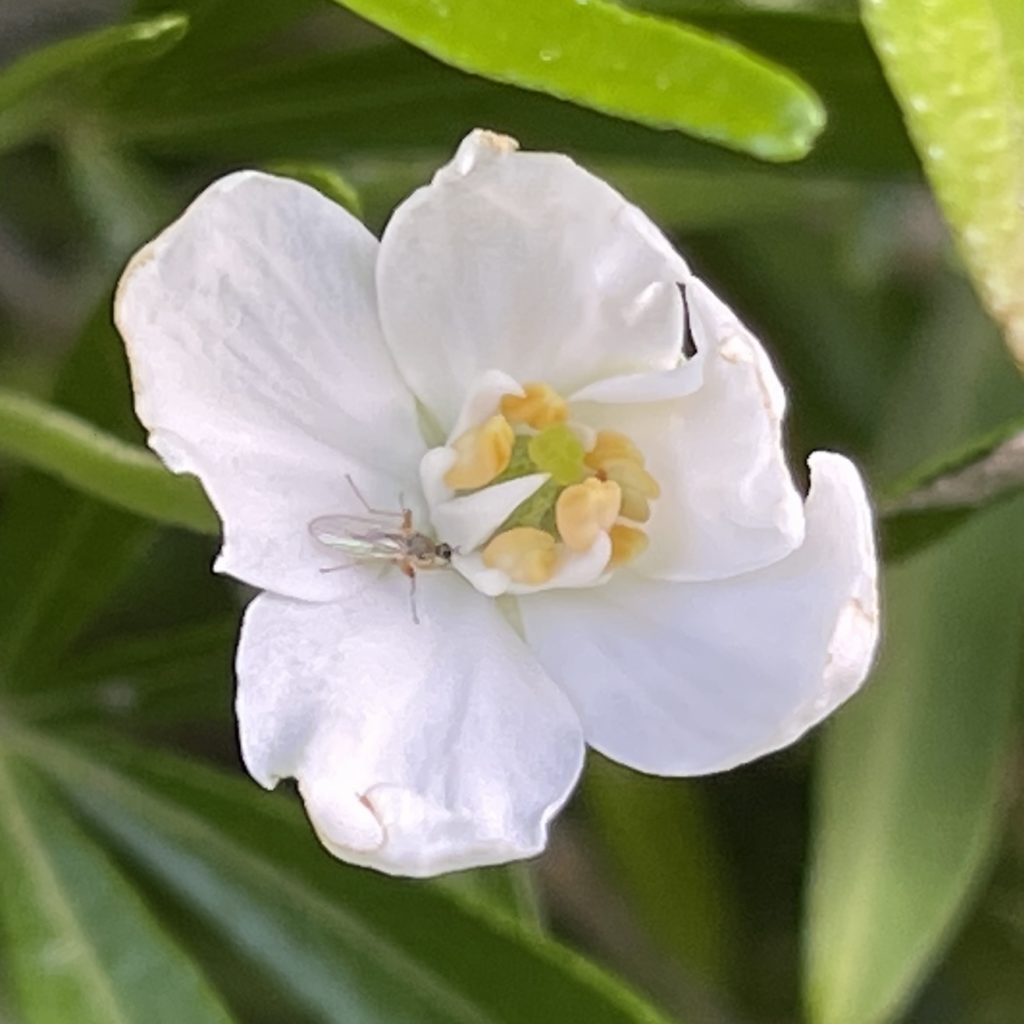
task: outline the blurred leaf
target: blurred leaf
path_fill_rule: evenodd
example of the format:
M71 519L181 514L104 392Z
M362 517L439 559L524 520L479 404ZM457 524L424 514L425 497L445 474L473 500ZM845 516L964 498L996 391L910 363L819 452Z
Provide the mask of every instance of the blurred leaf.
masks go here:
M735 952L735 905L723 872L721 852L716 847L713 825L696 783L677 779L663 779L632 772L602 758L591 757L585 779L583 798L633 907L664 950L670 953L696 980L725 989Z
M0 452L55 476L63 482L83 492L152 520L214 534L219 530L218 521L195 477L172 475L152 453L107 434L76 416L28 397L0 388Z
M0 886L0 933L5 940L7 974L17 999L22 1024L206 1024L229 1024L230 1016L188 956L174 944L106 854L89 839L29 771L0 757Z
M339 864L324 853L294 806L259 791L255 786L168 755L105 745L105 753L126 775L102 766L67 747L19 731L10 742L58 783L67 796L137 869L201 918L203 932L215 931L254 970L267 977L311 1019L349 1024L486 1024L534 1024L565 1020L567 1010L587 1024L657 1024L665 1018L613 979L561 946L525 931L502 916L489 917L454 900L435 886L391 878Z
M62 672L61 678L43 690L20 695L10 703L18 720L85 720L94 722L103 716L122 725L137 724L167 728L183 722L231 722L231 687L233 654L239 626L239 615L233 611L228 618L170 627L142 635L117 634L78 650Z
M177 213L170 198L154 178L149 169L116 148L90 124L71 126L63 136L63 148L68 176L75 196L95 235L100 241L101 255L112 264L111 270L119 269L126 259Z
M902 108L922 161L949 222L953 226L961 252L989 310L1002 325L1014 357L1024 367L1024 302L1021 298L1021 282L1024 278L1024 210L1021 205L1021 184L1024 179L1024 6L1017 0L937 0L928 4L905 3L900 0L863 0L864 18L877 52Z
M1024 418L1019 418L952 452L932 460L895 486L880 506L883 555L888 560L905 557L964 523L978 510L1014 495L1024 488Z
M74 110L81 100L83 90L94 88L102 80L127 64L154 59L178 42L188 29L187 17L171 14L147 20L108 27L30 51L0 71L0 150L19 144L38 134L46 133L58 125L62 116Z
M144 520L82 496L51 479L27 472L6 492L0 528L0 688L31 688L38 684L113 591L121 578L149 542L152 527ZM109 320L108 305L105 301L89 323L62 371L55 394L60 406L122 436L137 437L141 429L132 417L128 372L121 344Z
M881 661L868 688L826 732L819 777L806 944L806 998L814 1024L872 1024L893 1019L925 976L982 875L1003 822L1005 777L1011 766L1011 712L1021 652L1021 613L1024 594L1024 504L1019 500L978 516L954 537L886 573L887 628Z
M548 93L656 127L673 128L770 160L791 160L805 156L825 122L824 110L814 93L793 74L710 34L667 20L638 15L601 0L337 0L350 9L448 63L477 74Z
M328 198L340 205L355 216L361 218L363 213L359 194L353 185L336 169L325 165L311 162L279 161L270 164L264 169L268 172L297 180L316 189Z

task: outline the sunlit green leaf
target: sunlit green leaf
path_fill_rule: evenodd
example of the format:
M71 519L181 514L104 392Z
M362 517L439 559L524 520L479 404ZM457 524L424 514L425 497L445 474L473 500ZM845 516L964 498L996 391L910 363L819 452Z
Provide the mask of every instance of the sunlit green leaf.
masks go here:
M1019 500L978 516L954 536L886 573L886 627L881 661L868 688L827 730L819 779L806 946L806 1002L815 1024L874 1024L895 1019L943 947L960 912L978 884L1004 819L1004 785L1011 759L1011 711L1021 651L1021 613L1024 596L1024 504Z
M0 755L0 937L3 941L5 975L13 990L21 1024L229 1024L231 1017L195 965L163 930L110 858L86 836L29 771Z
M107 434L75 416L26 396L0 389L0 452L57 477L63 482L92 496L153 520L205 532L217 532L217 520L199 484L194 478L174 476L151 453Z
M433 886L394 879L342 865L325 855L294 806L261 792L254 785L154 751L107 751L125 775L50 741L17 732L10 742L56 780L65 794L140 872L198 916L203 931L218 934L257 972L272 979L276 990L312 1018L353 1024L540 1024L565 1021L567 1013L590 1024L660 1024L665 1018L615 980L562 947L525 931L502 916L490 917L464 906Z
M104 78L127 64L154 59L180 40L187 29L187 20L183 15L167 14L152 19L103 28L29 52L0 71L0 151L59 126L62 117L75 110L84 89L93 88Z
M549 93L657 127L678 129L771 160L796 159L806 154L825 122L824 110L814 93L792 74L735 46L698 30L650 16L637 15L603 0L339 0L348 8L446 62L478 74Z
M1017 0L938 0L932 3L907 3L902 0L863 0L864 19L945 214L955 231L959 247L989 310L1001 324L1018 363L1024 366L1024 303L1020 285L1024 277L1024 210L1021 205L1021 184L1024 179L1024 6Z

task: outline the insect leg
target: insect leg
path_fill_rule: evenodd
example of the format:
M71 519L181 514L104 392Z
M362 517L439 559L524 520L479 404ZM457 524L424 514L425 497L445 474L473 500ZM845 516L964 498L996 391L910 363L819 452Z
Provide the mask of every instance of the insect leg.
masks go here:
M408 561L402 561L398 563L401 570L410 580L410 604L412 616L414 624L419 625L420 621L418 615L416 599L416 572L414 566Z
M320 568L318 571L321 573L328 573L355 568L359 564L355 562L327 567Z
M398 511L394 510L384 510L373 508L367 501L355 483L350 474L345 474L346 479L357 498L366 510L373 515L380 516L386 516L405 519L410 513L404 509Z

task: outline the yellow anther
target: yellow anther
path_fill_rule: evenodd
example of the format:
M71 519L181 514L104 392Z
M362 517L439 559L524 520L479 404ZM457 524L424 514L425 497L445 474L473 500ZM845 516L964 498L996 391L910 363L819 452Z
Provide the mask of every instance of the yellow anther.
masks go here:
M609 430L602 430L597 433L594 447L585 456L584 460L586 465L595 470L601 470L605 462L612 459L628 459L643 467L645 461L643 454L627 436L618 432Z
M646 469L633 460L624 458L606 459L600 471L604 478L618 484L622 492L621 515L638 522L646 522L650 516L649 500L660 497L660 488L657 482Z
M621 523L617 523L611 527L609 533L612 546L612 551L608 564L609 568L623 564L639 556L647 547L649 542L646 534L640 529Z
M508 394L502 397L499 410L511 423L527 425L538 430L567 420L567 402L549 386L542 382L529 382L522 385L525 395Z
M487 544L482 553L483 562L489 568L495 568L504 571L513 582L534 585L547 582L553 574L558 556L555 538L546 531L531 527L517 527L499 534Z
M583 551L590 547L600 532L608 530L614 523L620 512L622 493L618 483L590 478L581 483L569 486L560 494L556 504L556 524L559 534L567 547L575 551Z
M508 421L501 414L492 417L479 426L463 433L451 444L457 455L456 463L445 473L444 482L454 490L471 490L486 486L505 470L511 458L514 441L514 432Z

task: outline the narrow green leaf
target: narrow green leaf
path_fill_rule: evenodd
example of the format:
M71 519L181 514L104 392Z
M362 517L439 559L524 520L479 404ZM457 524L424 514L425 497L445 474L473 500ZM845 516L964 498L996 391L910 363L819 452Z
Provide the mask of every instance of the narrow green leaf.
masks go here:
M990 312L1003 327L1007 342L1018 363L1024 368L1024 306L1020 283L1024 278L1024 212L1020 200L1024 171L1024 6L1017 0L940 0L927 4L888 0L863 0L864 20L905 117L920 156L944 212L954 230L961 253Z
M1012 764L1011 713L1021 650L1021 613L1024 596L1024 503L1018 500L978 516L953 537L888 572L885 582L887 631L881 661L867 690L826 731L818 787L806 941L806 998L814 1024L874 1024L894 1020L926 975L983 874L1004 819L1004 784Z
M51 479L30 472L24 474L6 491L0 530L0 688L31 688L37 685L99 609L149 541L152 527L146 520L85 497ZM55 397L63 408L123 437L137 437L140 429L131 412L128 374L121 344L109 322L109 306L105 301L87 326L60 374Z
M888 561L905 557L964 523L980 509L1014 496L1024 488L1024 418L1018 418L952 452L929 461L892 488L880 505L883 554Z
M230 1016L193 963L159 926L134 890L105 853L94 844L28 770L0 756L0 898L0 936L4 941L7 971L23 1024L188 1024L230 1024Z
M538 90L655 127L677 129L768 160L793 160L806 155L825 122L824 109L812 90L793 74L735 45L698 29L651 16L636 14L601 0L337 0L350 9L447 63L483 76Z
M155 59L178 42L187 31L187 18L177 14L167 14L151 19L103 28L29 52L0 71L0 151L57 127L82 99L83 91L93 88L106 77L128 64Z
M260 792L251 784L158 752L106 746L121 774L65 746L19 731L9 741L58 783L62 790L141 872L201 918L203 931L216 933L308 1015L355 1024L540 1024L565 1020L567 1010L587 1024L665 1024L662 1015L611 977L560 946L474 904L472 909L434 886L390 878L340 864L325 855L294 805Z
M406 45L392 45L250 62L228 68L192 67L182 76L175 53L151 66L133 88L112 94L103 112L108 129L118 140L169 156L214 157L232 162L306 159L338 161L360 158L427 156L432 171L470 126L491 127L518 137L531 148L575 153L593 164L600 160L643 162L675 171L699 167L723 173L778 174L778 170L672 131L658 131L551 98L468 75L438 63ZM826 100L831 126L805 161L785 170L803 176L911 175L918 167L896 106L859 24L819 24L777 13L752 14L745 8L742 16L702 17L701 24L762 49L808 78Z
M173 475L147 450L118 440L75 416L34 399L0 388L0 452L54 476L78 490L152 520L208 533L217 533L218 522L200 485L193 477Z
M736 949L736 907L723 872L712 824L696 782L640 775L597 757L590 759L584 785L584 801L632 905L655 939L696 981L710 987L726 988Z

